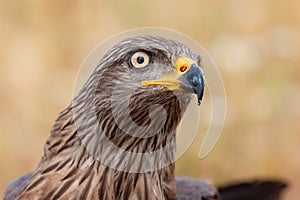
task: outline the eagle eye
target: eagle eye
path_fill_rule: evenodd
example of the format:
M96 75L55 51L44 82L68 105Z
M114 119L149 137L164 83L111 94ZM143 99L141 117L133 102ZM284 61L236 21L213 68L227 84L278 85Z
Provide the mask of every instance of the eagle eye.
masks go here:
M147 53L140 51L139 52L135 52L131 57L130 61L131 65L137 68L141 68L147 66L145 65L149 64L150 60L149 55Z

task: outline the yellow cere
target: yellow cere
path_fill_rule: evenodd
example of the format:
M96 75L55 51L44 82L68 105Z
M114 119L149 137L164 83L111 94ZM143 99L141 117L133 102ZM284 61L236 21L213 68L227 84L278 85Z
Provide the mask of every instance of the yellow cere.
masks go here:
M184 74L190 67L190 66L195 62L190 59L183 57L179 57L176 63L176 68L178 73L180 74Z

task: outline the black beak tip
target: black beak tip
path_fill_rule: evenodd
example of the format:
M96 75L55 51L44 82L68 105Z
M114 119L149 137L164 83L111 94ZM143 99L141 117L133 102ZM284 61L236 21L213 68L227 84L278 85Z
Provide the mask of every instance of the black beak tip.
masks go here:
M198 106L200 106L202 102L203 94L203 90L205 89L200 90L202 91L195 91L196 95L197 93L198 102Z
M202 100L200 99L198 99L198 106L200 106L202 102Z

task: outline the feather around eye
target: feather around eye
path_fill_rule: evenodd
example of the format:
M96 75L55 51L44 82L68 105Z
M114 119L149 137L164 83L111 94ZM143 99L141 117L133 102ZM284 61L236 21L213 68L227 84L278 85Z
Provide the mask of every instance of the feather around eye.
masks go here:
M136 68L140 68L144 67L148 65L150 61L150 57L149 56L146 52L140 51L139 52L135 52L131 57L130 60L130 64L134 67Z

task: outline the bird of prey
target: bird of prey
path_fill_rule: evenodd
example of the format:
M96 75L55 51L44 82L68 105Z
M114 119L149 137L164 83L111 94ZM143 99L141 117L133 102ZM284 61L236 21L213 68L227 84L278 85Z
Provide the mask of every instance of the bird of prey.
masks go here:
M197 96L198 104L201 105L204 88L204 79L201 67L201 57L192 51L186 46L176 41L156 36L137 36L123 40L110 49L102 58L80 91L67 108L60 113L51 130L51 134L45 144L44 153L37 167L34 171L15 180L8 186L4 199L99 199L103 200L144 199L154 200L159 199L220 199L217 189L201 181L182 177L175 177L174 170L174 156L176 148L176 129L193 95Z

